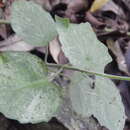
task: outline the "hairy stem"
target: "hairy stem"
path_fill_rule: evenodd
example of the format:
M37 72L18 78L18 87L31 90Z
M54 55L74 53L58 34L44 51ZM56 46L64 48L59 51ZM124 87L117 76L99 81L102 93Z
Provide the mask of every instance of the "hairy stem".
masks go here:
M130 77L126 76L117 76L103 73L101 73L90 71L79 69L72 66L67 65L57 64L46 63L47 66L51 67L55 67L59 68L63 67L65 69L76 71L83 73L85 73L91 75L95 75L108 78L112 79L121 80L130 81Z

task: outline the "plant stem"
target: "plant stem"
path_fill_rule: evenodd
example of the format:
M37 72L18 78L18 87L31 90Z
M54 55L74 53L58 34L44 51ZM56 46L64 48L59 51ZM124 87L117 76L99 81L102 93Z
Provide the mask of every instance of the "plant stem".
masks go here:
M69 76L67 76L67 75L63 73L59 73L60 76L62 76L68 80L70 80ZM55 73L57 72L53 70L49 70L49 72L54 73Z
M49 77L49 81L51 81L55 79L61 72L62 72L63 68L62 66L58 71Z
M6 20L2 19L0 19L0 24L10 24L10 22Z
M126 76L117 76L109 74L101 73L90 71L79 69L68 65L56 64L46 63L47 66L51 67L55 67L59 68L63 67L65 69L76 71L83 73L85 73L91 75L95 75L108 78L112 79L121 80L130 81L130 77Z

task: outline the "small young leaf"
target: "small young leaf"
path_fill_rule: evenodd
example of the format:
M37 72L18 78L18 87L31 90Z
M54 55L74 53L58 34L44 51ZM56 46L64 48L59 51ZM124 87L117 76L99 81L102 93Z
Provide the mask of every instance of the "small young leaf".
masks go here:
M89 117L92 115L97 118L97 119L101 125L106 127L110 130L123 130L123 129L125 122L125 113L123 105L119 92L111 80L105 78L97 77L95 82L89 77L86 76L86 78L83 74L79 73L75 73L74 77L72 78L72 82L70 86L70 97L72 102L72 106L75 111L79 114L80 114L84 117Z
M47 71L46 67L42 61L38 58L28 53L15 53L9 52L7 53L3 53L1 54L1 58L3 62L0 63L0 112L2 112L6 117L20 121L22 123L29 123L27 122L35 123L43 121L47 121L51 119L52 116L54 116L61 102L60 93L60 89L55 85L49 82L47 78Z
M53 20L49 14L38 5L32 2L22 1L19 0L14 2L12 8L11 25L13 29L16 33L19 36L26 42L33 45L38 46L47 45L50 40L55 39L53 38L57 36L56 28L55 30L55 24Z
M89 23L85 23L78 25L74 24L70 24L68 28L66 28L60 24L60 26L58 22L57 27L57 29L59 34L59 38L62 45L63 52L64 52L66 56L69 60L71 64L81 69L85 69L93 71L104 72L104 68L107 63L111 61L111 58L109 54L108 53L107 49L97 38L92 28Z
M68 18L62 18L58 16L55 16L56 22L57 23L60 25L60 23L62 27L66 27L67 29L68 25L69 27L70 21Z

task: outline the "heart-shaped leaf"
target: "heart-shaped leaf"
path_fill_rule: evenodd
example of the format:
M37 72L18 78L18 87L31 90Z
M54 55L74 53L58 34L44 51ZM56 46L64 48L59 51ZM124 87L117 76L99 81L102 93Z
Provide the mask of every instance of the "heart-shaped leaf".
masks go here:
M66 56L69 60L71 64L81 69L85 69L93 71L104 72L104 68L107 63L111 61L111 58L109 54L108 53L107 49L97 38L92 28L89 23L83 23L78 25L74 24L69 24L69 26L68 27L62 26L64 24L60 24L58 19L57 29L59 34L59 38L62 45L63 52L64 52Z
M51 41L55 36L56 38L57 34L55 27L55 24L49 13L48 13L39 6L41 5L38 5L32 2L28 2L23 0L23 1L20 0L18 1L13 2L11 20L11 25L13 29L16 33L19 36L26 42L33 45L38 46L47 45L49 41Z
M15 53L9 52L7 53L2 53L0 59L1 57L0 68L0 112L2 112L6 117L20 121L22 123L29 123L27 122L35 123L43 121L47 121L51 119L51 117L55 115L61 102L61 100L60 95L61 95L59 87L58 87L47 80L47 71L46 67L42 61L38 58L28 53Z
M90 117L92 114L95 118L96 117L100 124L106 127L110 130L123 130L123 129L125 122L125 113L124 108L119 92L112 81L108 79L99 77L96 77L95 83L90 77L84 75L80 73L75 73L74 77L72 78L72 82L70 86L70 96L72 103L73 108L77 113L82 115L84 117Z

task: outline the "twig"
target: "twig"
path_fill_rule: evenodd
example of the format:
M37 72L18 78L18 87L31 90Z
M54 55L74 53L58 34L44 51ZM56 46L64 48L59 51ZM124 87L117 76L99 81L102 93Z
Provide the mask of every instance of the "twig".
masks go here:
M10 24L10 21L4 20L5 19L0 19L0 24Z

